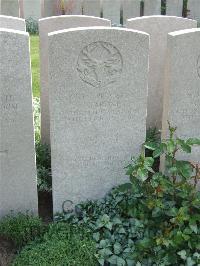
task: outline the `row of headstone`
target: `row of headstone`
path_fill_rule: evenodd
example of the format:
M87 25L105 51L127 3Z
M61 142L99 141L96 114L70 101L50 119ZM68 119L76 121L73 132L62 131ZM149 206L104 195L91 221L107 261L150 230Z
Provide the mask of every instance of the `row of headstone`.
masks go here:
M179 128L179 137L198 137L200 133L199 103L200 99L199 89L200 79L200 30L195 28L197 23L188 19L156 16L156 17L132 19L127 22L129 29L111 28L109 21L97 18L96 22L91 18L79 17L86 26L91 22L96 23L95 27L69 28L77 25L78 17L69 17L68 25L63 19L62 24L59 28L59 21L54 20L55 32L50 32L51 28L50 21L41 20L42 34L41 45L46 44L42 51L48 50L46 65L49 78L47 82L49 98L52 164L53 194L54 213L62 210L63 201L70 200L75 204L83 200L100 198L113 186L126 181L123 168L129 160L131 155L137 156L145 139L147 110L153 110L148 114L160 114L158 121L161 123L162 107L160 103L164 100L164 107L162 127L164 137L166 132L165 120L168 119ZM23 32L23 27L21 31L6 29L0 29L0 40L2 49L0 71L1 128L0 143L0 216L7 214L9 210L22 211L29 210L37 213L37 202L36 179L33 126L29 48L28 34ZM193 153L193 159L198 161L200 156L200 150L196 149ZM157 85L165 78L165 87L159 91ZM167 43L167 35L170 30L184 29L169 34ZM148 106L147 103L147 86L149 82ZM136 30L145 30L141 27L145 27L147 33ZM159 28L164 34L156 38L160 33ZM164 76L164 69L167 64L166 72ZM159 107L154 111L154 105ZM152 102L152 95L156 96ZM149 47L149 36L151 40ZM156 55L159 50L158 59Z
M140 0L0 0L0 14L19 17L23 17L27 18L31 17L37 20L43 17L47 17L57 15L85 15L99 17L103 16L103 18L109 19L115 24L125 23L127 18L132 18L137 17L141 15L147 16L154 15L160 15L162 11L161 0L143 0L143 2ZM186 9L184 13L188 14L188 18L191 18L200 21L200 0L188 0L187 7L183 4L183 0L166 0L166 15L175 16L182 16L184 7Z
M151 39L150 50L150 60L149 79L148 83L149 85L147 127L154 127L161 128L163 105L163 97L165 81L165 65L167 45L167 33L178 30L193 28L197 27L196 21L188 19L168 16L151 16L149 17L141 17L127 20L127 28L129 28L146 32L150 35ZM111 25L110 21L98 18L85 16L56 16L58 17L46 18L39 20L40 44L40 55L41 73L40 77L41 81L41 118L42 124L41 126L42 142L50 144L50 129L49 106L49 97L48 90L49 92L48 75L48 33L59 30L83 26L106 26L110 27Z

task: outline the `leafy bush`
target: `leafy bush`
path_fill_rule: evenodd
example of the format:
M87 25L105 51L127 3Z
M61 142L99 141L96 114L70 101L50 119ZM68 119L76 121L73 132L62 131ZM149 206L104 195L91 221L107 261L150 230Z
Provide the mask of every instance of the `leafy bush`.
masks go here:
M38 191L51 191L52 184L51 171L51 158L50 147L46 144L42 144L41 141L41 137L40 133L41 125L40 103L40 99L38 97L34 97L33 101L34 119L35 138L36 154L37 174Z
M31 17L30 17L26 19L26 31L30 33L31 34L38 34L39 32L38 28L38 24L37 20L36 20Z
M69 221L76 224L84 224L88 226L93 233L93 237L97 243L98 252L97 256L98 260L101 265L156 265L160 266L169 265L177 266L184 265L200 265L200 193L197 189L197 184L200 177L200 170L198 165L187 161L177 160L176 156L179 151L190 153L193 145L200 145L200 139L193 139L183 140L175 137L175 128L169 126L170 134L169 139L163 140L161 143L148 141L144 146L152 151L153 157L145 157L143 153L136 159L132 159L132 161L126 168L127 173L130 177L130 182L122 185L115 189L101 201L91 201L78 205L75 213L64 213L55 219ZM164 155L166 162L165 174L159 172L155 172L152 168L154 162L160 155Z
M73 226L68 224L62 223L56 223L50 225L48 231L40 238L26 246L19 255L18 255L13 263L13 266L50 265L55 265L57 266L62 265L89 266L98 265L95 256L94 256L96 251L95 244L87 230L85 228L78 226Z
M36 156L37 172L37 176L38 190L41 191L51 191L52 186L51 167L51 155L49 146L40 142L36 142Z
M9 215L11 216L6 216L0 220L0 235L1 235L13 241L13 242L17 248L20 248L29 242L35 239L35 238L43 233L45 228L41 220L37 217L32 216L19 213L19 214L15 216Z

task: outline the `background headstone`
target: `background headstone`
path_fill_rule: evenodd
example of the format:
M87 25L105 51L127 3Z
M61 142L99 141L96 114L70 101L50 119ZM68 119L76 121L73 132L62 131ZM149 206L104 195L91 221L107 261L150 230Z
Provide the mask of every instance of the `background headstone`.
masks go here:
M22 31L26 31L26 27L25 20L23 19L8 16L0 15L0 28L8 28L10 29Z
M0 217L8 214L12 210L15 212L24 212L28 211L36 214L38 206L37 199L36 167L35 162L34 137L33 123L32 102L31 75L30 69L29 46L29 35L25 32L6 29L0 29L0 45L2 52L0 54L0 105L1 112L0 113L0 203L1 201Z
M123 0L123 24L125 24L127 19L133 18L135 17L139 17L140 15L140 0Z
M165 78L165 68L167 45L167 34L172 31L184 29L197 27L197 23L196 21L178 17L166 16L151 16L147 17L143 17L127 20L127 27L130 28L147 32L150 36L150 47L149 70L149 80L148 84L149 88L148 93L148 109L147 120L147 127L154 127L161 128L162 115L163 107L163 98Z
M100 0L83 0L83 15L93 16L98 17L100 17L101 9Z
M120 23L120 17L121 1L119 0L114 0L116 1L108 0L103 0L102 4L103 12L103 17L108 19L111 20L112 24L116 24L119 25Z
M27 19L31 17L32 18L36 20L40 19L42 16L42 2L39 0L27 0L29 1L24 0L23 4L24 10L24 17Z
M200 23L200 1L198 0L188 0L188 6L187 4L188 13L188 17L196 20Z
M96 199L102 197L114 186L120 183L126 182L124 166L130 161L131 155L137 156L145 139L146 129L147 76L148 70L149 36L145 33L119 28L92 27L61 31L49 34L49 58L50 98L51 136L53 190L54 213L62 210L62 203L66 200L72 200L74 204L87 199Z
M168 49L167 80L164 101L163 126L162 137L165 138L167 134L167 119L171 122L172 126L177 126L177 136L186 139L194 137L200 138L200 44L200 28L196 29L192 29L174 32L168 35ZM183 155L181 153L180 158L200 163L200 148L196 146L193 150L192 154Z
M145 16L160 15L161 13L161 0L144 0L144 14Z
M1 0L1 14L4 15L10 16L19 17L19 4L18 0Z
M41 134L43 143L50 143L50 136L49 113L49 106L48 85L48 33L53 31L65 29L69 28L89 26L111 26L111 22L109 20L98 18L87 16L56 16L54 17L46 18L39 20L40 47L40 70L41 92Z
M183 4L183 0L167 0L166 3L166 14L172 16L176 16L180 17L182 16Z

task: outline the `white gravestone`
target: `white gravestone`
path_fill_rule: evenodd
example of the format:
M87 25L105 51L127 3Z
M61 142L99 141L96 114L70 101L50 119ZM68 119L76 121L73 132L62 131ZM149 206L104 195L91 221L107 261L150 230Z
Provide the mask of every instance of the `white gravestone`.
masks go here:
M42 16L42 4L44 4L40 1L42 0L24 0L23 4L24 10L24 16L26 19L30 18L34 18L32 19L37 20L41 18Z
M125 24L127 19L133 18L135 17L139 17L140 15L140 0L123 0L123 24Z
M71 28L83 26L106 26L110 27L112 23L108 20L95 17L85 16L70 16L64 15L66 16L58 16L41 19L39 21L40 46L40 70L41 92L41 132L42 142L49 144L50 142L50 137L49 114L49 106L48 85L48 33L53 31Z
M173 126L177 126L177 136L181 138L186 139L195 137L200 138L200 44L200 28L196 29L191 29L174 32L168 35L168 49L167 78L164 101L163 123L162 132L162 137L166 139L167 133L167 120L169 120ZM190 160L200 163L200 147L194 147L192 152L193 153L179 156L183 159Z
M144 0L144 14L145 16L160 15L161 13L161 0Z
M183 0L167 0L166 3L166 15L173 16L177 16L181 17L182 16L183 6Z
M120 23L120 17L121 1L119 0L103 0L102 4L103 10L103 17L111 20L113 25L114 24L119 25Z
M0 28L6 28L16 30L22 31L26 31L26 26L25 21L24 19L8 16L0 15Z
M75 204L85 200L101 198L115 185L126 182L124 166L128 163L132 155L137 156L145 139L146 130L147 84L149 41L149 36L145 33L120 28L90 27L60 31L49 34L49 61L51 134L52 167L53 187L53 199L54 213L62 210L62 203L66 200L70 200Z
M0 217L9 214L12 209L15 213L28 211L36 214L38 206L37 197L36 167L35 162L34 137L33 123L32 102L31 76L30 67L29 44L29 37L28 33L0 28L0 46L3 53L0 53L0 110L1 108L0 117L0 203L1 201Z
M200 23L200 0L188 0L188 7L187 5L188 13L188 17L196 20Z
M101 5L100 0L83 0L83 14L86 15L91 16L100 17L101 11Z
M130 28L146 32L150 34L150 47L149 70L149 79L148 84L149 88L148 93L148 108L147 123L147 127L156 127L160 130L161 126L163 107L163 98L165 78L165 68L167 45L167 34L172 31L184 29L197 27L197 23L196 21L178 17L168 16L163 16L154 16L144 17L132 19L127 21L127 27Z
M9 16L19 17L20 12L19 8L19 4L18 0L1 0L0 5L1 3L1 14Z

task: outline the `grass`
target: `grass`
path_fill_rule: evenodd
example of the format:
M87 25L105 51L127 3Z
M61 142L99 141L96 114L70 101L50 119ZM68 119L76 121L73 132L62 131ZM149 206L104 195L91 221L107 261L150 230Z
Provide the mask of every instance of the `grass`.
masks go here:
M30 39L31 55L31 59L32 77L32 84L33 96L36 97L36 96L39 97L40 95L40 69L39 52L39 36L37 35L31 35Z
M55 266L61 266L65 265L72 266L93 266L97 265L97 261L95 257L96 249L95 244L90 235L85 228L78 226L74 226L64 223L56 223L54 224L50 224L48 230L44 235L32 242L26 246L22 250L16 258L12 265L15 266L33 266L37 265L44 266L50 265Z

